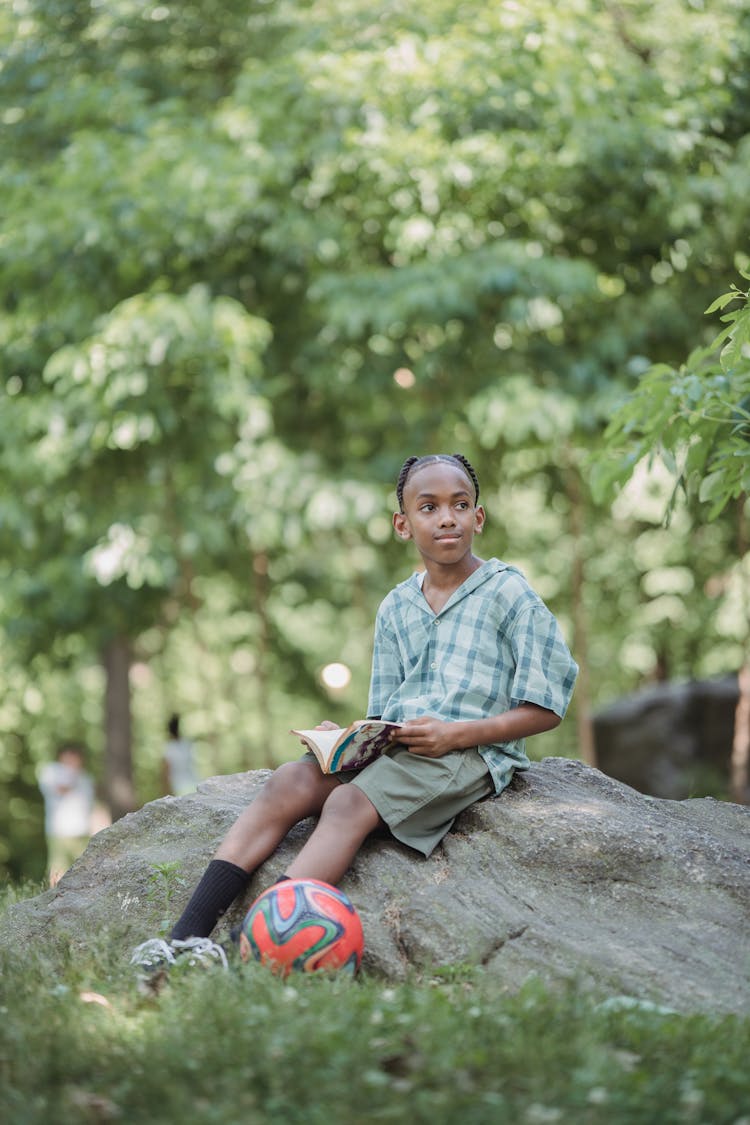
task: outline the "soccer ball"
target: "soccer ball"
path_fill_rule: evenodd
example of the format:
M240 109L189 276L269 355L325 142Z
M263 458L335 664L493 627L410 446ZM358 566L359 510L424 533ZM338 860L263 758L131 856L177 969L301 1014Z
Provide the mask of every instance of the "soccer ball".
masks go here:
M276 974L285 977L292 969L310 972L318 970L343 971L354 975L360 966L364 945L362 925L358 914L347 896L336 887L315 879L288 879L273 885L257 898L246 914L242 924L239 941L242 961L256 960L268 965Z

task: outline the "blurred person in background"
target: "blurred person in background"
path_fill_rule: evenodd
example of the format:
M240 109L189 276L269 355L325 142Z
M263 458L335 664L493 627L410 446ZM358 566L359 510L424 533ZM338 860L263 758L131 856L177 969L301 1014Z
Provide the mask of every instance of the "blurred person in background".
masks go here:
M45 829L48 857L49 883L52 888L85 849L91 835L95 793L93 780L86 771L83 747L69 742L59 748L55 761L48 763L41 768L38 779L45 806Z
M162 759L162 778L163 792L167 795L179 796L195 791L199 778L192 741L180 736L180 717L174 713L167 723L167 741L165 742Z

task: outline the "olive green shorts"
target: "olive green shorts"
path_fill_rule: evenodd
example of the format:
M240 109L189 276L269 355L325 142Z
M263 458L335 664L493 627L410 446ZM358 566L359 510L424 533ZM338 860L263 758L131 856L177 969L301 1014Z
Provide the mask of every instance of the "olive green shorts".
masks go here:
M336 774L337 780L354 784L364 792L396 839L428 856L451 828L457 815L475 802L494 794L495 790L486 763L475 748L453 751L439 758L430 758L411 753L402 746L395 746L365 768Z

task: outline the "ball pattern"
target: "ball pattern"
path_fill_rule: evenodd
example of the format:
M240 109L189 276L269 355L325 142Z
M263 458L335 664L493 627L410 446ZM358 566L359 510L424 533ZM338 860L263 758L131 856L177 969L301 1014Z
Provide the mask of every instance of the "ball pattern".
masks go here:
M293 970L309 972L323 970L356 973L361 963L364 945L361 921L353 905L346 895L336 887L315 879L289 879L276 884L266 890L250 907L242 924L240 939L240 953L244 961L255 960L264 963L279 975L285 976Z

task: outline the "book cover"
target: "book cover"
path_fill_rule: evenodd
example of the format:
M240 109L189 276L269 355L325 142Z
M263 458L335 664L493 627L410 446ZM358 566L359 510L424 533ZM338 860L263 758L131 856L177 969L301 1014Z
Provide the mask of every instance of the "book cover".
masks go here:
M396 723L365 719L354 722L349 727L326 730L302 730L294 729L290 732L300 737L315 755L324 773L331 773L360 768L376 758L393 743L400 724Z

